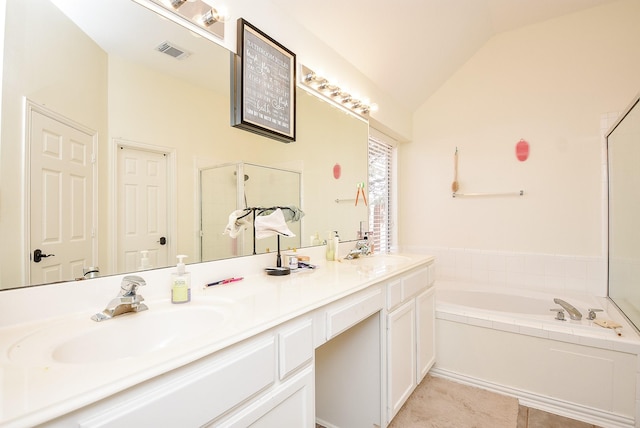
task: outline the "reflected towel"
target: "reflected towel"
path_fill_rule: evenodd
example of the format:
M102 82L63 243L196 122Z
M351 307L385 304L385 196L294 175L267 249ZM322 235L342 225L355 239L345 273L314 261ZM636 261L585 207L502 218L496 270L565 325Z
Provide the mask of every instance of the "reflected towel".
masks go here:
M257 217L254 222L255 224L255 229L256 239L261 239L279 234L290 237L296 236L287 226L282 210L278 208L272 213L268 215L261 215Z
M305 214L301 209L293 205L283 207L283 215L286 222L292 222L299 221ZM272 213L276 210L274 209L263 210L259 215L267 215Z
M229 220L223 234L228 234L231 238L235 238L239 235L241 231L246 229L251 226L251 215L247 211L241 210L237 210L232 212L229 216Z

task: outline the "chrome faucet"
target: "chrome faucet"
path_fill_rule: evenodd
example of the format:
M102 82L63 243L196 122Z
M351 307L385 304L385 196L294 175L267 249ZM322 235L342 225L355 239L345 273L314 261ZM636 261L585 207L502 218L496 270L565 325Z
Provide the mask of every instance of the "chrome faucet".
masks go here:
M100 321L107 320L126 313L136 312L140 312L148 309L147 305L143 303L144 299L142 296L137 294L138 288L146 285L145 280L139 276L132 275L123 277L119 294L116 298L112 299L104 310L92 316L91 319L95 321Z
M554 298L554 303L558 304L559 305L566 310L569 315L571 320L581 320L582 316L582 315L575 307L563 300L558 298Z
M371 252L371 247L368 238L368 234L369 233L365 232L365 237L357 241L354 250L353 248L345 258L345 259L350 260L355 259L361 256L366 255L370 255L372 251Z

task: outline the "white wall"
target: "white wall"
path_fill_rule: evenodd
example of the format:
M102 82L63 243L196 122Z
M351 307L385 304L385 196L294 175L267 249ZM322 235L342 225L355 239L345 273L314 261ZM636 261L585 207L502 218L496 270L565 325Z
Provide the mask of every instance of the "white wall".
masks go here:
M413 142L399 146L399 240L404 249L449 248L507 253L550 254L604 258L603 229L605 198L603 182L603 152L600 120L603 113L623 110L640 88L640 58L638 54L640 3L636 0L624 0L495 36L414 113ZM460 192L525 191L525 197L452 199L453 157L456 146L459 150ZM531 144L531 156L523 163L515 158L515 145L521 137Z

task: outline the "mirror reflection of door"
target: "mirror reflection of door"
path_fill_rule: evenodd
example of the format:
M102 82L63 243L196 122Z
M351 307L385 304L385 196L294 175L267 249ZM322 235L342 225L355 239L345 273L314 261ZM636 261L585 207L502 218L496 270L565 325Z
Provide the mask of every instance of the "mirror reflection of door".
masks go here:
M119 145L117 152L117 180L118 186L117 195L118 217L117 225L118 257L117 272L131 272L143 268L141 251L146 250L149 261L146 268L168 265L168 241L172 238L167 235L168 231L167 205L168 199L168 164L167 153Z
M83 276L83 268L95 265L96 258L94 219L94 133L51 112L37 111L30 106L28 112L28 135L30 181L31 187L29 202L29 246L31 254L29 265L30 284L38 284L69 280Z

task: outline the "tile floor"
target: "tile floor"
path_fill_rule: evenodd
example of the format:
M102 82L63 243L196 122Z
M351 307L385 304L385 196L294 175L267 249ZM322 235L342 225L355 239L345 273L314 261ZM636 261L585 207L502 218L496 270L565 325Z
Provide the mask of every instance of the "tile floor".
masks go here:
M532 408L520 405L516 398L502 395L437 377L427 376L414 392L392 421L388 428L599 428L594 425L556 415Z
M530 408L520 405L519 408L517 428L599 428L595 425L594 425L545 412L537 409Z

